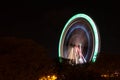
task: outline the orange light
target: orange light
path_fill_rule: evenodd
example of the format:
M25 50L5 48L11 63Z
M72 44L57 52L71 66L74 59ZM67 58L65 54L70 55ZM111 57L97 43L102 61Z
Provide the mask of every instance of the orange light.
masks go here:
M40 80L56 80L57 78L57 76L56 75L52 75L50 76L49 74L48 76L44 76L39 79Z

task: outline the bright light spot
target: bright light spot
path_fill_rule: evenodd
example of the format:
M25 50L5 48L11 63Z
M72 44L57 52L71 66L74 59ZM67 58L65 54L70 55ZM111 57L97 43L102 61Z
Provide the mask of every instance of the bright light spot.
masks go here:
M54 74L52 77L52 80L56 80L57 78Z
M46 76L49 78L50 78L50 76Z
M106 74L102 74L104 75L101 75L101 77L105 77L105 78L110 76Z
M40 80L57 80L57 76L55 75L47 75L49 76L44 76L39 79Z

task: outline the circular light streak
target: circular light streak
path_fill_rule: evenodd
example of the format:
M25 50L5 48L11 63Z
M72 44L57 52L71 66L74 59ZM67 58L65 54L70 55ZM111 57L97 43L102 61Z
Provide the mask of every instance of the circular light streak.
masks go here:
M71 26L69 25L76 19L86 19L84 20L88 22L86 23L89 23L91 28L93 32L94 40L93 39L94 43L94 49L93 54L91 59L93 63L94 61L95 63L97 55L99 52L100 47L99 49L100 45L100 40L98 39L100 39L98 30L94 22L88 15L84 14L77 14L75 15L71 18L69 20L64 27L61 34L59 42L58 51L59 56L60 60L61 63L61 57L63 57L63 45L64 41L62 40L65 40L66 35L68 31ZM82 28L81 26L81 29L84 29L85 33L86 31L83 26ZM88 39L88 36L87 37Z

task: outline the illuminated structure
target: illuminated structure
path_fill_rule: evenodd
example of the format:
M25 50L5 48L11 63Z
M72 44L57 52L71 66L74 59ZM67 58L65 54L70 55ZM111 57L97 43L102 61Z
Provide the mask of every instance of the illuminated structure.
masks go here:
M88 15L84 14L77 14L75 15L71 18L70 19L66 24L65 27L64 27L60 37L59 45L58 50L60 62L62 62L63 57L64 59L68 59L70 63L75 64L81 64L89 62L95 62L97 57L98 52L99 54L100 48L100 39L98 30L94 22Z
M69 59L76 63L76 64L81 63L81 64L86 62L86 60L83 55L82 53L81 44L80 45L76 45L71 47L72 48L69 48L68 52L69 56L68 54L68 59Z

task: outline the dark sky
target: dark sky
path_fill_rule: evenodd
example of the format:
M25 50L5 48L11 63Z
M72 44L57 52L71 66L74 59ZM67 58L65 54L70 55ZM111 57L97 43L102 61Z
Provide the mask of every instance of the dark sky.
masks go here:
M103 52L115 54L119 54L120 52L120 47L119 49L120 41L120 28L119 24L120 12L119 5L116 4L118 3L113 1L109 2L99 2L95 0L92 1L82 0L67 1L58 1L56 0L52 2L50 1L45 0L44 2L36 1L30 1L24 0L26 1L13 1L5 2L5 1L0 3L1 7L0 8L0 35L1 37L6 36L14 36L20 38L28 38L32 39L38 43L39 44L45 47L51 51L52 52L56 54L57 52L58 43L61 32L65 24L68 20L69 18L78 13L84 13L88 15L94 20L98 27L100 32L101 40L101 52Z

